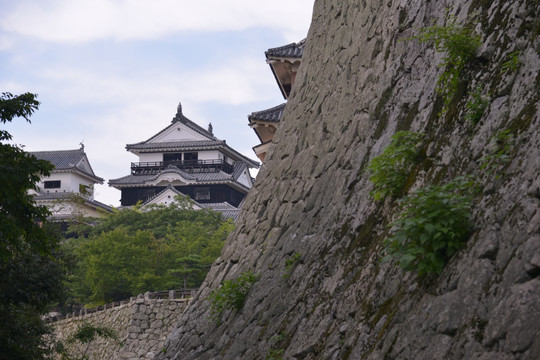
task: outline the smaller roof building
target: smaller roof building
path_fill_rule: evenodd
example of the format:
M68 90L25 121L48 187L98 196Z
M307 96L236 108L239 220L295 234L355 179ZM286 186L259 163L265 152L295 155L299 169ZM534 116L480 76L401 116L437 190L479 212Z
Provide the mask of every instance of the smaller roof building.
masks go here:
M300 65L306 40L305 39L297 43L293 43L283 46L269 49L265 52L266 60L270 67L279 87L284 99L288 99L295 81L297 72ZM253 147L254 152L263 163L266 155L282 117L286 102L277 106L264 110L251 113L248 117L249 125L256 133L262 144Z
M253 147L254 152L261 161L264 162L265 157L283 113L286 103L284 103L275 107L261 111L251 113L248 117L249 125L255 132L260 140L261 144Z
M304 39L297 43L293 43L283 46L269 49L265 52L266 60L269 65L281 91L284 99L288 99L289 96L296 77L297 72L300 65L303 54L306 39Z
M94 185L104 183L103 179L95 174L92 168L82 145L80 149L70 150L48 151L30 152L38 159L49 161L55 167L51 172L50 176L42 178L37 185L38 191L31 191L34 196L37 204L47 206L51 212L53 220L61 220L71 218L76 216L97 217L101 216L105 212L111 212L112 208L94 199Z

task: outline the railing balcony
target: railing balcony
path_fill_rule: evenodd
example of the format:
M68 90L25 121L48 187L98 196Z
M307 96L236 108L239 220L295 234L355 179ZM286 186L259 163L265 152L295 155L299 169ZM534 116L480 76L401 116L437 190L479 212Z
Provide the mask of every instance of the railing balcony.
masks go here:
M177 167L182 170L190 173L203 172L215 172L222 171L228 174L232 173L234 169L232 165L220 159L214 160L184 160L149 162L131 162L131 172L133 175L152 174L156 174L171 165Z

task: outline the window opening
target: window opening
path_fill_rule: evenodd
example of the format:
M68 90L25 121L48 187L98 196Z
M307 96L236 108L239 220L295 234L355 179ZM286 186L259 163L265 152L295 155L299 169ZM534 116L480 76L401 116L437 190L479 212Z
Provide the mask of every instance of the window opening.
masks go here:
M50 181L44 181L44 187L45 189L49 189L60 188L61 186L61 181L59 180L52 180Z

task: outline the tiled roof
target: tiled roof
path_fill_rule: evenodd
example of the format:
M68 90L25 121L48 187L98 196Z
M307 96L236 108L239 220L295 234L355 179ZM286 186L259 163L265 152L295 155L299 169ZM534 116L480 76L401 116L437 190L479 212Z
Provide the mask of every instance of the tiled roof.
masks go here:
M71 192L41 192L34 195L35 201L48 201L55 200L68 199L79 194ZM109 212L112 212L112 207L98 201L86 198L81 196L84 200L86 204L98 208L100 208Z
M185 195L180 192L181 191L176 190L173 186L169 185L166 188L159 192L155 194L148 199L142 204L145 205L146 205L150 203L156 198L162 194L169 190L173 191L175 194L180 195L180 194ZM197 205L199 205L198 203Z
M172 123L179 122L191 129L208 138L208 140L188 141L162 142L149 142L171 127L171 124L147 140L138 143L125 145L127 150L136 150L144 152L171 151L180 150L197 150L220 149L230 155L233 159L247 162L252 167L257 168L260 166L259 162L251 159L228 146L224 140L220 140L214 136L211 132L201 127L183 115L181 103L178 107L176 116L173 118Z
M83 149L77 149L75 150L44 151L34 152L29 152L34 156L39 159L44 160L51 162L54 166L56 170L76 170L86 175L91 177L100 182L103 182L103 179L95 175L93 171L88 160L88 162L91 172L89 172L82 168L77 166L86 156L86 155Z
M138 143L134 144L129 144L125 146L127 150L168 150L183 150L190 149L194 150L204 148L224 146L224 142L220 140L199 140L197 141L186 141L164 142L149 143L145 142Z
M268 49L265 53L267 58L272 57L295 58L300 58L302 57L306 39L304 39L297 43L291 43L287 45L279 47Z
M234 168L233 167L232 177L236 180L238 179L247 168L247 164L242 162L235 162L233 166Z
M189 119L183 115L182 111L182 107L181 103L179 103L175 117L171 121L172 124L179 122L183 124L189 128L195 131L211 140L220 141L210 131L206 130ZM132 146L147 143L161 134L169 128L168 126L162 130L151 137L149 139L136 144L127 145L126 147L129 151L131 145Z
M172 123L179 122L183 123L185 125L195 131L211 139L213 139L217 140L211 132L203 128L183 115L181 103L180 102L177 108L177 113L173 119L172 118Z
M48 151L31 152L32 155L39 159L49 161L54 165L56 170L64 170L72 168L83 159L85 155L84 151L80 149L74 150Z
M279 122L282 116L286 103L284 103L277 106L264 110L251 113L247 118L251 121L256 120L260 121L275 122L275 123Z
M222 213L224 217L229 218L236 220L241 210L226 202L218 203L201 203L194 201L195 205L200 208L204 209L208 209ZM145 201L143 205L146 205L152 202L152 200L156 198L165 192L169 190L173 191L177 195L186 195L179 191L174 187L170 185L163 190L159 192L150 198L146 201Z
M241 210L226 202L222 202L224 203L205 203L197 204L200 206L204 208L213 210L222 213L224 217L228 218L232 218L233 220L237 219L239 215Z
M212 172L188 173L173 166L171 166L167 169L162 171L157 174L145 175L129 175L116 179L109 180L109 185L141 185L155 180L163 174L170 173L177 173L187 180L193 180L200 183L226 182L235 180L232 176L221 171L217 172Z

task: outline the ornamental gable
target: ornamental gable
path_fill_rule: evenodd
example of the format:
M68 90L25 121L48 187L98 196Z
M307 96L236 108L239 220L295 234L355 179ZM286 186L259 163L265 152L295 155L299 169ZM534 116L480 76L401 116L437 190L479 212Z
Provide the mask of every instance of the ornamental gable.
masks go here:
M185 125L179 122L175 122L169 126L164 130L146 142L149 143L174 142L181 141L192 141L209 140L209 138L191 129Z

